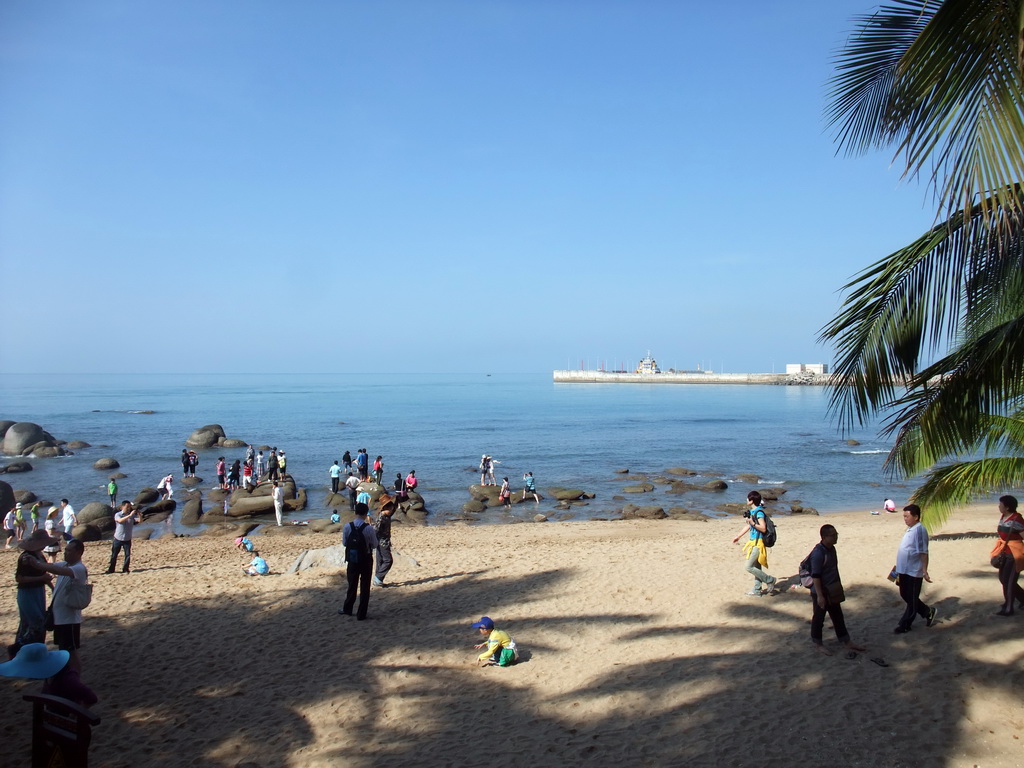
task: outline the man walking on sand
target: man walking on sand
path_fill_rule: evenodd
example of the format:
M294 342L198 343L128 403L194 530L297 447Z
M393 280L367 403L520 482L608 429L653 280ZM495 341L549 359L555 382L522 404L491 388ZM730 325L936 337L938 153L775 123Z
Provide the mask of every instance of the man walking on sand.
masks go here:
M926 626L932 627L937 611L935 607L929 607L919 599L924 580L931 583L929 574L928 533L920 522L921 511L918 505L911 504L903 508L904 521L908 529L904 534L898 552L896 564L894 568L898 576L899 592L906 605L904 613L894 631L897 635L910 632L915 616L919 615L926 620Z
M812 580L811 595L812 604L811 639L817 650L824 655L831 656L833 652L823 645L823 632L824 618L827 613L830 618L838 640L851 652L867 650L864 647L853 643L847 630L841 605L845 597L839 573L835 545L838 539L838 533L835 527L827 523L819 529L820 541L812 550L807 559Z
M393 564L393 556L391 550L391 527L392 519L395 509L395 503L391 502L385 505L380 511L374 527L378 539L377 554L377 565L372 584L377 587L385 587L384 581Z
M356 612L357 620L364 620L367 614L370 592L370 585L373 568L373 553L379 544L374 527L367 522L368 507L361 503L356 505L354 520L346 524L343 530L343 542L347 567L347 593L343 606L338 613L342 615L352 615L352 610L355 605L358 590L359 602Z

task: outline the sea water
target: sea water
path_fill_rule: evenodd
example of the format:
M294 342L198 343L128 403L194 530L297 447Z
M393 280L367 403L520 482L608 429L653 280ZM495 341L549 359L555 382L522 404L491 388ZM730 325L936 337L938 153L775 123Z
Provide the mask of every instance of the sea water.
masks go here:
M106 471L92 469L97 458L112 457L121 463L120 499L128 499L173 472L177 499L185 498L180 482L180 452L193 429L212 423L222 425L228 437L286 450L289 474L310 493L307 509L289 515L293 521L331 515L324 505L330 488L329 466L345 452L366 448L371 459L382 454L386 485L415 468L433 524L462 518L469 486L480 479L477 469L482 453L495 457L498 482L506 475L521 493L523 472L532 471L545 501L516 505L511 513L493 509L475 517L484 523L531 519L539 512L554 518L583 519L614 516L626 502L715 512L723 502L743 502L747 491L764 484L786 487L784 499L826 512L880 507L884 496L905 500L910 486L889 482L882 465L890 445L871 428L841 435L828 414L828 389L809 386L622 384L555 384L549 374L481 374L295 375L256 373L247 375L124 375L0 376L0 419L36 422L60 440L82 440L92 445L65 457L31 460L33 472L3 477L17 489L28 489L44 500L67 497L77 509L92 501L106 501ZM628 478L645 473L653 477L675 466L699 472L693 483L725 478L729 490L668 495L660 484L653 493L623 494ZM216 485L215 458L243 458L244 448L199 450L203 493ZM579 488L597 497L563 514L546 491L551 487ZM759 476L757 484L736 480L745 472ZM162 530L189 531L174 521Z

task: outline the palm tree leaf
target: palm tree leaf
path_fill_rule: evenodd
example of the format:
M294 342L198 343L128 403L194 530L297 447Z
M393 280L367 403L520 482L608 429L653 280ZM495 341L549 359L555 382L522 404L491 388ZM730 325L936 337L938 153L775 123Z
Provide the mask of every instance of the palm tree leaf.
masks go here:
M935 469L927 477L925 481L912 495L910 501L922 507L922 521L930 532L938 530L957 508L961 507L980 497L994 493L1024 487L1024 457L996 457L956 463Z
M831 409L844 429L867 420L870 415L890 406L900 385L915 375L923 358L952 343L963 334L961 320L964 310L991 313L992 302L1000 298L1008 271L1020 264L1021 247L1010 228L993 230L991 218L985 220L981 205L974 207L967 221L959 214L926 232L911 244L878 261L842 288L850 292L839 315L820 331L820 341L835 343L837 356L833 368L837 383L832 394ZM1017 260L1007 260L1003 254L1016 252ZM971 286L971 298L964 295L965 286ZM1023 195L1019 184L1013 193Z

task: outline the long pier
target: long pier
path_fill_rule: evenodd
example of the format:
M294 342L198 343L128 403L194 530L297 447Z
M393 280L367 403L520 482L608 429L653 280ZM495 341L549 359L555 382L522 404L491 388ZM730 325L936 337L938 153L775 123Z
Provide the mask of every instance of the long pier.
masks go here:
M829 374L815 374L804 372L796 374L774 373L715 373L695 372L657 373L628 373L591 370L554 370L553 381L557 383L612 383L653 384L770 385L798 385L825 386L832 383L833 377Z

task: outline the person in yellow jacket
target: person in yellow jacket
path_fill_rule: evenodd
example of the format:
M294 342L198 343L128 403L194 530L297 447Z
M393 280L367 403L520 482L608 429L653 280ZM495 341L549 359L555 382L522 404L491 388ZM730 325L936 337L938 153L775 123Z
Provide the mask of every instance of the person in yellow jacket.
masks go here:
M745 593L749 596L761 596L773 593L777 579L765 573L763 569L768 565L766 548L762 537L767 529L762 497L758 491L750 491L747 496L748 511L745 516L746 524L744 528L732 541L736 544L746 533L748 537L744 544L743 552L746 562L745 570L755 577L754 585L750 592Z
M486 648L484 652L479 655L476 661L482 666L494 665L503 666L508 666L515 663L519 657L515 640L506 632L495 628L493 620L484 615L478 622L473 623L472 627L478 629L481 635L487 635L487 641L474 646L475 649Z

